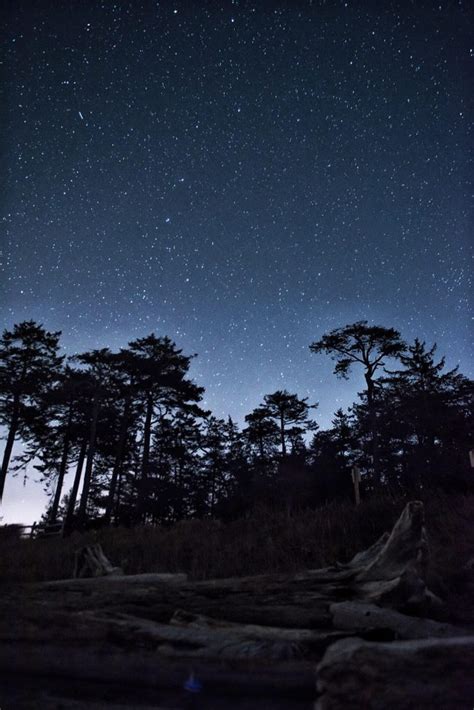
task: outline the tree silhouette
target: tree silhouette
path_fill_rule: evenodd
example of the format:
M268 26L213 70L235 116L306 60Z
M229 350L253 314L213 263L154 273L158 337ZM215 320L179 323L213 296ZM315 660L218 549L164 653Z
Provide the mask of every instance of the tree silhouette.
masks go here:
M265 406L259 406L245 416L245 421L247 426L243 433L247 438L250 445L255 447L261 463L265 462L272 457L275 449L275 445L279 439L279 430L278 426L271 415L270 409Z
M367 387L346 413L338 409L328 430L317 431L308 447L306 434L318 428L309 415L316 406L283 389L266 395L262 404L246 415L243 432L231 418L221 420L200 408L203 390L187 377L191 361L170 338L151 335L133 341L117 353L105 348L73 356L65 367L59 352L59 333L50 333L32 320L17 325L0 338L0 421L7 429L0 488L3 492L7 470L18 470L32 464L41 473L50 497L45 522L63 519L65 531L91 524L169 524L185 518L213 516L227 520L247 513L254 506L271 504L289 510L353 496L350 473L356 463L363 473L363 490L370 495L374 481L393 491L419 493L431 486L462 492L472 490L472 476L468 462L468 450L472 447L473 383L455 369L446 370L444 358L436 358L436 346L429 348L421 340L407 347L396 330L360 322L334 330L310 346L313 353L328 352L336 362L335 373L346 379L354 363L362 367ZM23 441L22 453L11 457L16 438ZM72 488L64 494L66 477L72 473ZM398 369L389 369L391 358L399 363Z
M316 433L311 443L309 451L309 464L313 481L313 501L315 505L340 498L349 498L352 494L351 470L358 457L357 444L357 439L355 435L355 422L353 417L346 413L342 409L338 409L333 418L331 428Z
M278 428L280 440L281 454L283 458L287 456L287 440L295 442L300 434L302 434L314 427L314 423L309 420L309 410L317 407L317 405L307 405L307 398L301 399L295 394L291 394L285 390L279 390L271 394L264 396L264 400L268 413L268 417L274 421Z
M0 474L0 501L2 500L6 478L9 467L14 442L19 433L25 441L29 439L28 424L28 413L36 407L41 396L54 382L58 376L63 360L58 354L60 332L48 332L40 325L33 321L26 321L14 326L12 331L4 331L0 340L0 422L9 429Z
M445 372L445 357L435 362L436 344L427 350L425 343L416 338L413 345L409 346L407 352L399 357L404 369L387 372L388 376L382 379L385 406L384 415L385 424L384 439L388 442L391 436L396 435L404 452L403 463L406 477L410 486L418 487L429 484L431 478L440 478L442 471L449 467L452 478L460 453L461 457L457 464L460 469L467 468L467 452L473 441L469 421L473 413L473 383L458 372L458 367Z
M105 510L104 521L110 524L114 510L118 510L120 503L118 492L131 427L138 417L139 407L137 400L138 387L137 382L135 357L127 349L123 349L118 353L111 353L108 357L112 380L116 397L116 404L120 403L121 409L119 416L119 424L116 439L114 460Z
M240 431L238 426L229 415L225 427L225 433L227 441L227 459L226 463L228 474L227 489L225 495L219 502L219 516L228 519L241 515L251 508L254 490L255 469L251 466L249 445L245 435Z
M42 399L39 414L43 424L35 434L38 445L38 456L41 462L36 468L42 472L46 480L52 476L55 483L53 499L49 508L49 523L55 523L63 490L64 479L75 447L82 438L84 429L81 414L81 399L83 392L85 380L84 373L71 368L68 364L60 374L57 383L45 393Z
M83 484L78 512L78 518L80 525L84 524L87 517L87 509L92 478L94 462L97 446L97 433L100 413L102 404L111 390L110 381L110 370L109 366L110 350L106 348L94 350L75 356L74 360L87 366L88 384L90 403L90 407L88 441Z
M140 518L146 517L146 500L147 480L150 475L150 456L154 415L163 416L167 413L180 409L202 417L205 413L196 405L202 398L203 388L198 386L186 377L193 356L185 356L168 337L158 337L152 334L144 338L138 339L129 343L129 350L137 388L145 408L143 427L141 467L137 503L137 513Z
M329 353L336 362L334 373L338 376L347 379L352 366L357 363L363 365L371 432L373 470L376 478L380 483L380 474L377 427L376 396L376 384L375 377L377 370L384 368L386 358L398 358L406 350L406 346L397 330L380 326L369 326L367 321L360 321L353 324L333 330L310 345L310 350L314 353Z

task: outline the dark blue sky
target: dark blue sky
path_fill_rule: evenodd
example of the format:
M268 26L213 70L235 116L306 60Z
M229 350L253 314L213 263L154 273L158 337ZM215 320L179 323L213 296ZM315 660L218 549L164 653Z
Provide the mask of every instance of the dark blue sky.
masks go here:
M352 403L361 381L338 382L331 373L331 361L309 354L308 345L328 329L361 319L399 328L409 341L418 336L432 343L466 374L473 374L469 343L470 217L472 225L469 149L472 124L472 93L468 78L474 62L467 2L250 2L246 1L126 2L10 2L2 12L7 36L2 68L6 94L2 115L4 164L8 167L2 202L2 326L33 317L50 329L62 329L67 352L101 346L117 347L151 331L172 337L187 353L198 352L192 373L207 389L207 405L218 414L241 418L269 392L283 387L321 403L316 418L326 426L335 408Z

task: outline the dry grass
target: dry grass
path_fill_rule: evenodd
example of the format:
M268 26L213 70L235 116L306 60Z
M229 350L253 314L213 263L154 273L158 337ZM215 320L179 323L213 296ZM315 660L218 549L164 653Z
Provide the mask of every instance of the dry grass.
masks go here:
M112 528L74 534L66 539L0 539L0 579L10 583L66 578L72 574L74 550L91 542L100 542L112 563L122 565L127 573L182 571L197 579L255 574L271 572L291 572L304 568L314 568L349 559L359 550L371 544L384 531L390 529L406 503L405 499L384 497L365 501L358 509L349 503L328 505L322 508L289 514L267 509L256 510L250 517L225 524L211 520L194 520L180 522L169 529L142 527L132 529ZM433 553L433 584L439 587L441 578L447 579L456 574L474 550L474 496L450 496L431 493L425 500L427 526Z

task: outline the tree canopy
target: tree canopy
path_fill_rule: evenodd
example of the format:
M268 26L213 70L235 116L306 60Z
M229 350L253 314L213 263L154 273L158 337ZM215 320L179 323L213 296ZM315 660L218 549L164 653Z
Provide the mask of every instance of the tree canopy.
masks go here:
M447 370L444 358L437 358L436 348L419 340L407 345L397 330L361 321L330 332L311 344L311 352L329 354L335 361L335 374L346 379L354 365L362 366L366 387L348 411L337 409L330 427L320 431L314 417L318 405L283 388L262 396L260 404L246 415L242 429L231 419L221 419L201 407L205 390L188 376L194 355L185 355L170 338L153 334L132 341L116 353L105 347L65 358L60 352L60 332L49 332L33 321L26 321L3 333L0 343L0 420L6 434L0 491L8 475L21 467L39 472L50 499L46 519L63 521L66 531L93 523L131 525L141 523L167 525L181 519L209 516L226 519L245 514L252 506L267 505L300 508L353 497L351 471L355 465L361 471L363 496L383 489L416 492L432 487L465 491L473 486L467 451L473 447L471 426L473 403L473 383L455 369ZM13 451L16 439L24 444L21 454Z

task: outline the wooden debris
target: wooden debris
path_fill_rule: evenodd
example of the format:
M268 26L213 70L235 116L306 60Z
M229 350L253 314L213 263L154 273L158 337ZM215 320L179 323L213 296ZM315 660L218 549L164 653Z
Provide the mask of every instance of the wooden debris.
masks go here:
M98 577L110 575L118 576L124 574L121 568L113 566L104 553L100 544L94 544L82 548L75 553L73 578L79 578Z
M348 564L339 566L342 568L358 568L362 569L372 562L380 553L389 538L389 532L384 532L380 538L370 547L356 554Z
M432 604L433 596L428 592L425 581L429 555L426 531L424 525L424 507L421 501L413 501L407 504L389 536L379 550L365 566L356 574L355 583L360 592L360 598L387 604L396 608L421 608Z
M261 639L285 641L302 645L307 649L318 650L325 648L331 643L347 634L339 631L323 630L294 629L250 624L243 624L215 619L202 615L189 613L183 610L177 610L170 621L170 625L194 629L205 629L218 631L233 636L237 636L252 639Z
M343 710L361 708L369 710L432 710L436 708L471 708L474 695L474 636L456 638L397 641L389 643L372 643L357 639L348 639L336 642L329 648L317 669L317 689L321 695L316 705L316 710Z
M104 587L111 590L118 587L123 590L124 586L134 587L132 586L142 587L149 585L151 586L163 584L182 584L188 581L188 576L184 573L145 573L133 575L123 575L123 571L121 574L111 574L103 576L66 579L42 582L35 585L36 588L48 589L52 590L57 589L58 591L75 590L79 592L82 589L89 587L94 588L100 588Z
M308 671L326 653L321 672L321 689L330 704L336 691L331 690L338 673L344 674L337 656L328 655L337 647L348 656L360 646L338 646L343 638L357 634L366 638L421 639L439 637L440 643L455 642L461 631L448 625L400 613L406 611L426 614L435 599L425 585L428 554L422 502L409 502L390 534L386 533L369 548L357 554L350 562L290 575L282 574L193 582L180 574L148 574L125 576L108 561L99 545L90 546L77 553L75 578L27 586L20 609L14 594L2 596L0 622L0 671L60 675L71 673L77 678L94 680L98 662L102 680L116 681L125 675L138 683L152 686L176 682L188 668L199 666L204 674L228 678L251 677L258 686L262 682L275 687L295 688L308 682ZM405 664L400 650L400 670ZM385 644L378 644L384 653ZM332 705L320 705L325 710Z
M305 629L328 629L332 628L331 604L341 601L357 601L374 603L402 610L424 609L430 605L432 597L425 583L427 548L423 522L423 505L415 501L407 505L390 536L385 535L367 550L357 555L347 564L290 575L274 574L199 582L190 582L174 575L167 579L160 575L139 575L132 577L117 577L109 570L106 584L91 579L67 580L47 583L49 603L57 605L73 603L76 609L91 608L114 611L122 611L162 622L169 622L177 608L193 614L200 614L234 623ZM43 586L36 585L31 593L41 596ZM103 564L98 571L105 571Z
M418 617L406 615L394 610L380 607L370 604L355 602L339 602L331 605L330 609L333 619L333 625L336 629L350 631L354 633L366 635L376 630L388 631L393 634L394 639L419 639L433 637L451 637L463 635L463 631L449 624Z

